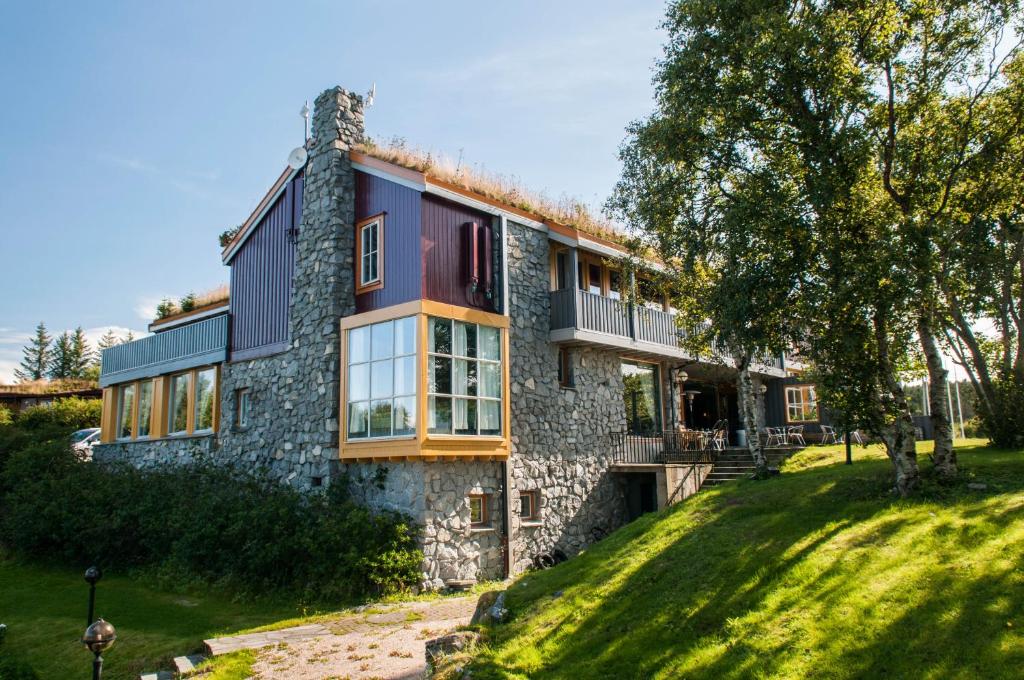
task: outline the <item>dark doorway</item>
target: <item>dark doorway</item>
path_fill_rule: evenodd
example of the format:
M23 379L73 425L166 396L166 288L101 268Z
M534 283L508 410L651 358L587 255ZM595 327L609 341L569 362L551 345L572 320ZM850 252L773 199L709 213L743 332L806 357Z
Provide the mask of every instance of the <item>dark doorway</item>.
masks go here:
M716 388L712 385L700 384L688 382L684 387L681 404L684 419L687 429L702 430L710 429L720 417L716 394Z
M627 473L625 477L625 490L628 521L633 521L645 513L657 511L656 473Z

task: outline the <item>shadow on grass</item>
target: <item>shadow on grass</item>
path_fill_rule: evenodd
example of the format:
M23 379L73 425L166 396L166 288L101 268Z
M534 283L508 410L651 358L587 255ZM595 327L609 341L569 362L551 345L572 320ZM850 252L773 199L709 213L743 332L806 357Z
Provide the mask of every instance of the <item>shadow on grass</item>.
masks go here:
M508 594L515 621L495 631L495 644L478 665L474 677L736 677L757 676L802 677L1014 676L1024 653L1017 633L1006 623L1023 625L1021 564L1024 505L1016 500L1024 488L1024 459L961 451L961 455L982 473L1000 477L1000 495L979 495L927 485L919 499L894 500L888 495L889 469L885 460L870 460L851 467L829 465L802 469L767 483L745 482L700 495L657 516L643 518L576 559L552 571L523 578Z

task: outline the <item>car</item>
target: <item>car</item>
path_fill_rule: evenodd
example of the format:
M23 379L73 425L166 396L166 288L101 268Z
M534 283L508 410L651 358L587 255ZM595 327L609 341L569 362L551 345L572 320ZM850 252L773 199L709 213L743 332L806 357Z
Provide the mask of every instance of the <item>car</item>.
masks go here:
M72 451L80 458L84 460L91 460L93 445L99 442L100 436L100 428L87 428L76 431L72 434L70 440Z

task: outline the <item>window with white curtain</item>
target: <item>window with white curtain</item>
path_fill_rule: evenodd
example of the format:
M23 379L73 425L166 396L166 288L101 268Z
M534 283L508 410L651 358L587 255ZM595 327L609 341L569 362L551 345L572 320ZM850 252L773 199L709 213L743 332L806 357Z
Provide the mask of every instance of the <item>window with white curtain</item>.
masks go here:
M348 331L347 384L347 432L348 440L415 435L417 382L416 377L416 317L411 316L352 329Z
M433 434L476 435L502 435L502 379L501 332L499 328L435 317L428 320L428 432Z

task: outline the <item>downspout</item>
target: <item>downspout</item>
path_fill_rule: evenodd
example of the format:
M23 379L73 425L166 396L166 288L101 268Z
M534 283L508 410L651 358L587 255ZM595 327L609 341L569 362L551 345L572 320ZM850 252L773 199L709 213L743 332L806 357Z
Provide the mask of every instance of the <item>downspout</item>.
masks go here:
M510 533L510 527L509 516L511 509L508 490L508 472L507 461L501 461L501 490L503 506L502 519L502 548L504 565L503 574L503 579L508 579L511 574Z

